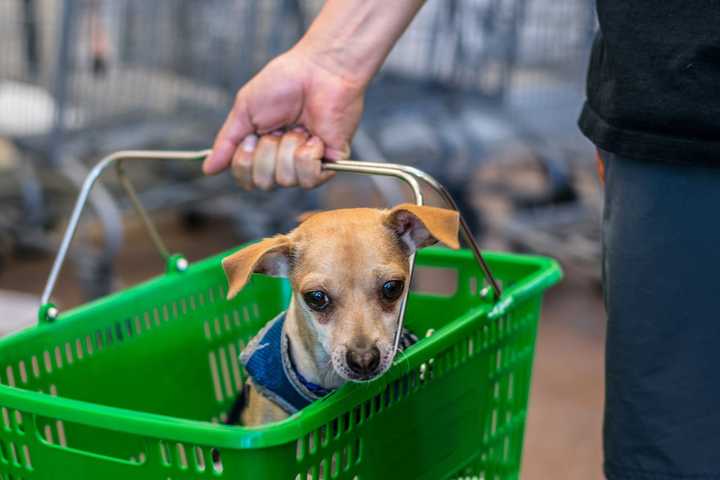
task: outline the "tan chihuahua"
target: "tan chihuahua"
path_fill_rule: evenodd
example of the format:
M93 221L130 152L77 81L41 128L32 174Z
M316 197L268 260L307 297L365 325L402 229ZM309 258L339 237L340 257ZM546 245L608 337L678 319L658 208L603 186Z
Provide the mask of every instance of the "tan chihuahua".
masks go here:
M249 375L243 393L233 409L228 422L254 426L281 420L347 382L365 382L380 376L391 366L395 352L394 343L401 300L408 287L409 257L419 248L440 242L454 249L458 248L459 214L453 210L405 204L389 210L363 208L328 211L310 214L290 233L265 239L225 258L222 263L229 282L228 299L233 298L247 283L252 273L289 277L293 293L288 310L267 324L242 351L241 360Z

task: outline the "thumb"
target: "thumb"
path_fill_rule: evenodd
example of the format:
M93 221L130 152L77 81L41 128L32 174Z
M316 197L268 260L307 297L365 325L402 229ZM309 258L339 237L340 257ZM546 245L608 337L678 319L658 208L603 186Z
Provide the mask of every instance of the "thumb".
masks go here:
M246 103L243 96L239 96L214 141L211 154L204 160L202 168L205 175L212 175L220 172L229 166L232 160L234 154L243 139L254 132L254 129L249 116Z
M334 146L330 143L326 144L325 149L325 158L335 161L342 160L346 160L350 158L351 148L349 142L344 142L339 144L339 146Z

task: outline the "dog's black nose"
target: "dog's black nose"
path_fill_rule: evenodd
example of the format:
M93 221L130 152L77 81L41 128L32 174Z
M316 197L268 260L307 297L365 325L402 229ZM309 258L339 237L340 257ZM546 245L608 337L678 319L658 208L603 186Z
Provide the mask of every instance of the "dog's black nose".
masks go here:
M368 375L376 371L380 362L380 351L375 345L365 348L349 348L346 355L347 366L355 373L359 375Z

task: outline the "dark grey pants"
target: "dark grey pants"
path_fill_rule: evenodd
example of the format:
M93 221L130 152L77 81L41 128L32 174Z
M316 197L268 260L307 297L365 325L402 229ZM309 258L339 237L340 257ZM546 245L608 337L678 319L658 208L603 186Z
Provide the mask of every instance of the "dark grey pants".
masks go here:
M608 315L606 361L606 396L604 429L605 473L609 480L701 480L720 479L720 158L717 167L663 164L637 161L603 152L606 170L606 194L604 220L604 265L605 301Z

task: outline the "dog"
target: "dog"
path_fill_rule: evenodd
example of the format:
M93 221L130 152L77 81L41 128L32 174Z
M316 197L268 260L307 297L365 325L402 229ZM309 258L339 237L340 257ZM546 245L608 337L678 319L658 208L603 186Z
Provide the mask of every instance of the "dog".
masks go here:
M289 234L271 237L246 247L223 259L222 265L228 280L228 299L234 298L245 286L253 273L289 277L292 293L288 309L272 320L250 341L241 354L241 361L249 376L225 423L257 426L282 420L348 382L368 382L380 376L390 368L396 352L394 343L401 303L409 287L409 259L416 250L439 242L453 249L459 248L459 215L456 211L433 207L403 204L388 210L366 208L344 209L311 213Z

